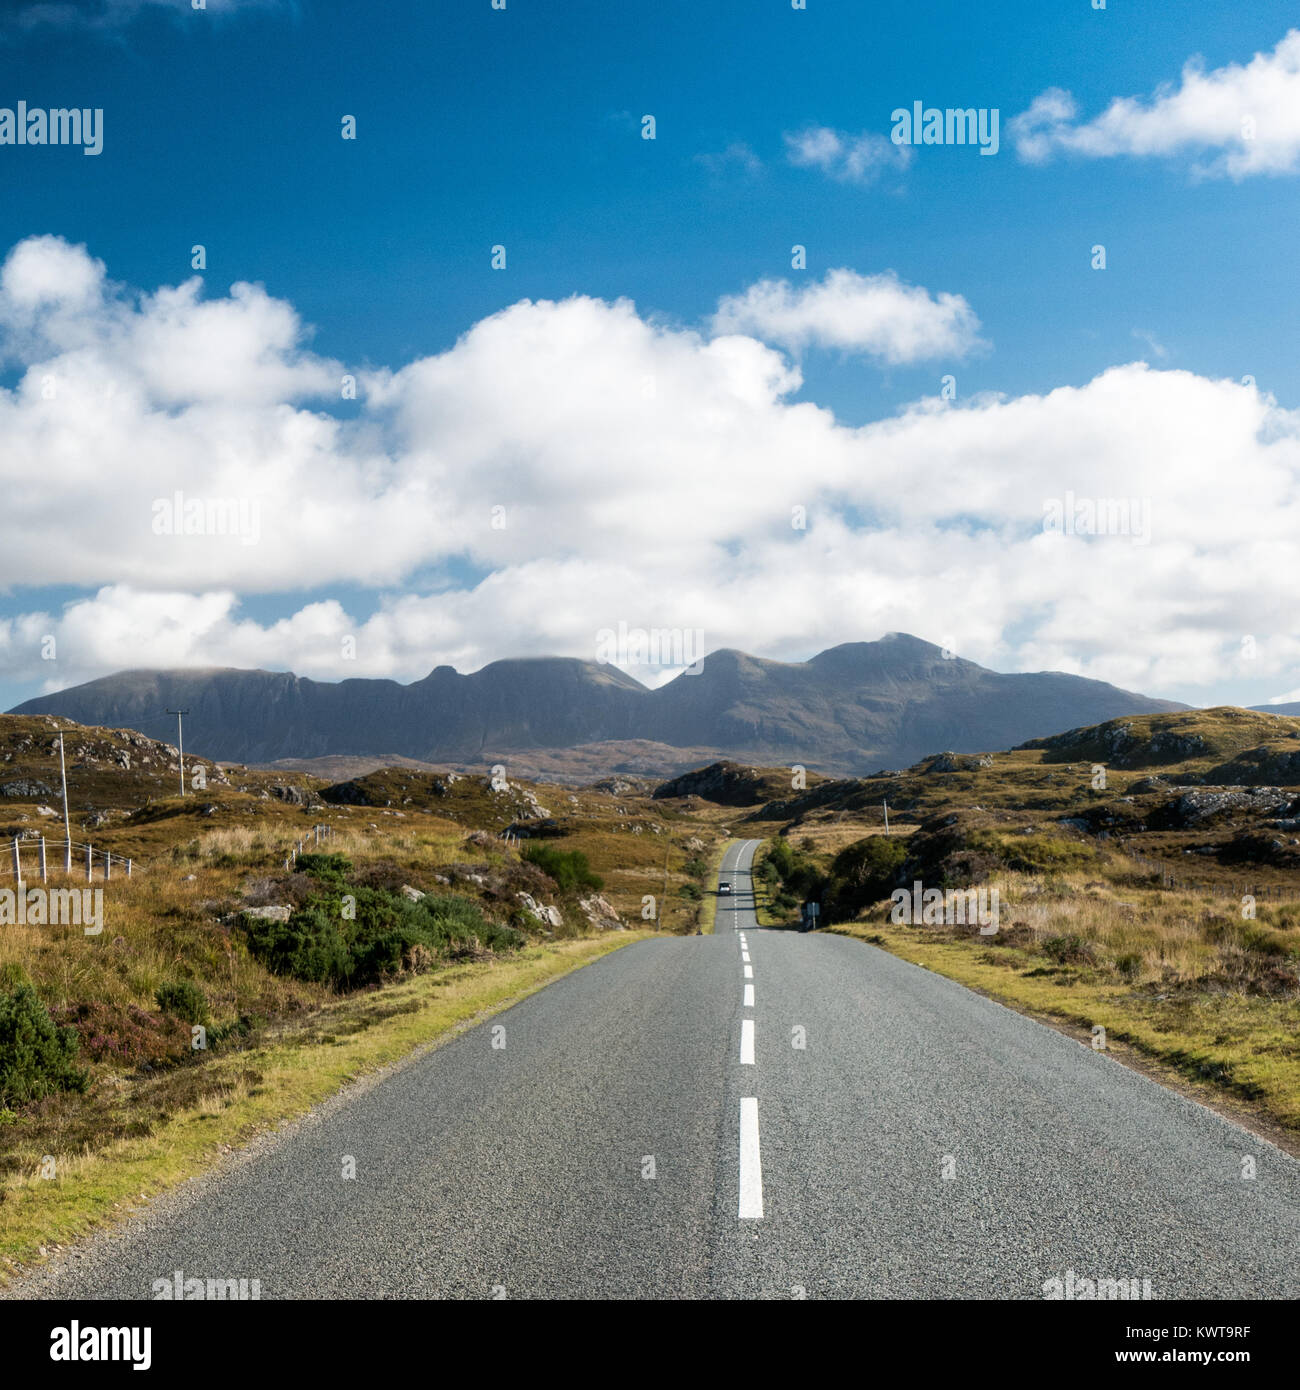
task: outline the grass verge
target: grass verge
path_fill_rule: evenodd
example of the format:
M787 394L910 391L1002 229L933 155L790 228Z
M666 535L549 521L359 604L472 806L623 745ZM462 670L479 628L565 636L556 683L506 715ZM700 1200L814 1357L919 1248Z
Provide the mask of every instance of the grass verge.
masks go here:
M751 881L753 888L755 919L759 927L787 928L793 925L788 915L776 910L773 904L771 891L766 883L758 878L758 868L767 854L768 842L765 840L756 850L753 857L751 871Z
M280 1025L253 1048L212 1058L186 1072L203 1080L174 1111L145 1124L148 1132L121 1138L98 1150L52 1155L54 1177L42 1178L40 1145L30 1153L27 1171L11 1172L0 1188L0 1286L49 1252L131 1214L142 1201L206 1169L259 1134L297 1118L350 1083L421 1050L449 1040L468 1025L505 1008L576 969L654 933L637 930L528 947L512 959L456 965L373 991L326 1003L303 1020ZM128 1105L131 1082L124 1082L121 1105Z

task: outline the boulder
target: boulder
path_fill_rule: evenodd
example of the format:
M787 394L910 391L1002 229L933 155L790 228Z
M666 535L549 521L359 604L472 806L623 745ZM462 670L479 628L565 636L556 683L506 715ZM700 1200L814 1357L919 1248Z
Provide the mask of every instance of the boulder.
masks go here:
M312 807L320 804L320 798L309 789L293 785L284 785L276 784L269 788L271 796L292 805L303 807Z
M242 915L247 917L278 922L287 922L292 914L292 908L286 905L274 905L242 909Z
M579 899L579 906L590 926L599 930L625 930L626 926L613 906L607 899L597 893L588 897Z
M523 905L526 911L538 921L552 927L558 927L563 925L563 919L560 908L540 903L529 894L521 891L517 896Z

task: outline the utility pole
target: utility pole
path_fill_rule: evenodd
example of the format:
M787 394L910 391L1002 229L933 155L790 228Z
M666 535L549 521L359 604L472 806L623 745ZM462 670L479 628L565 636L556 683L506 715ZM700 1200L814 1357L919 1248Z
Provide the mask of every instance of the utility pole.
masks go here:
M65 825L65 873L71 874L71 853L72 845L70 831L70 819L69 815L63 730L59 730L59 743L62 789L63 806Z
M178 719L178 761L180 769L180 793L183 798L185 794L185 785L183 759L183 726L182 717L190 711L186 709L174 710L168 709L165 713L176 714Z

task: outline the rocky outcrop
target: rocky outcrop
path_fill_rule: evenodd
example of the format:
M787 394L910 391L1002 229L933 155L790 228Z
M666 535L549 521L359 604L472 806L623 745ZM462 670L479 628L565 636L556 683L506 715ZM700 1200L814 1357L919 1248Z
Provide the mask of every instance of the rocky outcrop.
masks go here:
M1290 808L1295 794L1275 787L1243 788L1221 787L1200 787L1185 792L1150 815L1147 819L1152 828L1182 830L1195 829L1219 819L1241 816L1270 815L1277 816Z
M563 926L563 916L559 908L541 903L531 895L525 892L520 892L517 896L527 913L539 922L553 928Z
M305 808L315 807L321 805L321 798L314 792L307 788L295 785L277 785L270 786L269 791L271 796L288 804Z
M948 773L970 771L992 766L993 758L990 754L961 755L948 751L939 755L921 770L931 773Z
M53 796L55 794L52 788L42 781L29 778L19 778L0 784L0 796L17 799L28 800Z
M1270 786L1300 786L1300 748L1266 745L1245 751L1206 773L1206 781L1221 785Z
M791 788L792 774L721 761L676 777L657 786L652 797L659 799L696 797L720 805L747 807L762 804Z
M612 904L604 897L598 894L579 899L579 907L591 928L599 930L625 930L626 926Z

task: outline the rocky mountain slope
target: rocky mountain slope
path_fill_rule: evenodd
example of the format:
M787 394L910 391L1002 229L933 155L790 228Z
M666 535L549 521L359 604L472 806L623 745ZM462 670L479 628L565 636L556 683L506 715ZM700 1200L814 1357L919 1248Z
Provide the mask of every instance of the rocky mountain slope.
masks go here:
M393 754L428 762L487 764L527 752L588 749L595 744L642 740L663 747L741 760L848 773L903 766L939 749L976 752L1118 717L1184 707L1061 673L1000 674L960 658L945 659L939 647L906 634L890 634L878 641L845 644L798 663L770 661L729 650L714 651L695 674L685 673L653 691L611 666L565 658L501 660L467 676L443 666L411 685L362 678L327 684L286 673L226 669L124 672L27 702L14 713L59 714L82 722L155 731L166 708L187 707L186 742L212 757L251 763L285 758ZM597 775L598 757L585 759L586 774Z

